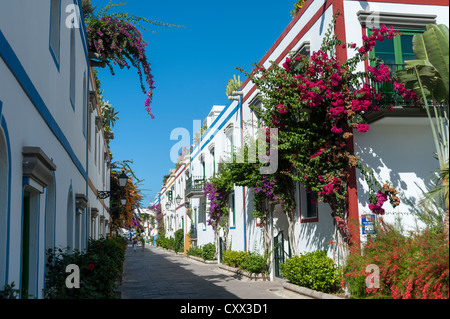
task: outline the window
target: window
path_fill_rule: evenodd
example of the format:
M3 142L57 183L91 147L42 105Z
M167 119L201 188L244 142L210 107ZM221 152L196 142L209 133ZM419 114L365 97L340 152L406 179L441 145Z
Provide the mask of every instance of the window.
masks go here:
M202 168L202 173L203 175L202 176L204 181L206 178L206 171L205 162L203 158L201 162Z
M307 192L306 195L307 208L306 211L306 218L316 218L317 216L317 194L313 192Z
M304 41L300 46L300 47L295 54L297 56L301 56L309 58L310 56L310 41ZM293 68L295 69L299 69L304 66L302 65L301 65L300 61L295 61L294 59L293 64Z
M402 34L395 37L391 39L386 39L382 42L378 42L375 48L372 52L373 56L375 56L383 61L384 63L392 68L392 71L402 68L405 60L412 60L416 59L413 51L412 44L412 40L414 35L424 33L420 30L401 30ZM369 31L369 35L372 33Z
M235 197L234 192L229 195L229 223L230 229L235 229L236 225L235 208Z
M53 58L59 71L60 51L60 36L61 4L61 0L51 0L50 11L50 51Z
M303 188L299 185L298 187L299 191L299 204L298 206L300 210L300 222L303 223L318 222L318 211L317 194L314 192L308 192Z
M82 109L83 107L82 115L83 119L82 120L83 130L83 134L86 139L87 137L87 127L88 123L87 116L88 111L87 110L88 105L87 104L87 84L86 73L85 71L83 78L83 102Z
M73 250L74 248L74 226L75 218L74 205L73 194L72 190L70 190L67 205L67 219L66 228L67 226L66 232L67 238L67 242L66 246L70 248L69 249Z
M215 166L216 166L215 163L215 150L213 147L210 152L211 156L211 166L212 164L211 170L212 176L215 176L216 171Z
M374 49L370 54L371 56L379 58L379 62L390 67L393 73L403 68L405 60L412 60L416 59L412 46L413 35L423 33L421 30L401 30L402 34L390 39L386 39L382 42L378 42ZM406 105L406 103L398 96L394 90L393 83L383 83L377 88L379 92L385 93L385 98L384 103L388 105L392 104L397 105ZM371 31L369 31L369 35L371 35ZM374 62L371 66L375 66Z
M73 109L75 109L75 84L76 78L75 57L75 33L74 28L71 28L70 45L70 101L72 105Z
M38 279L37 269L39 246L39 226L40 212L39 208L40 196L40 190L37 190L25 184L23 194L22 237L21 247L22 257L21 284L21 297L27 299L29 294L34 297L38 297L37 285Z

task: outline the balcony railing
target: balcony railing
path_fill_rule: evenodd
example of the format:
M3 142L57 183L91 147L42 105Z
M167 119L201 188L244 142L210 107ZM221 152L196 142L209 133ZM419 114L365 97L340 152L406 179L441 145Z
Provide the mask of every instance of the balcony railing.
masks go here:
M204 184L205 180L203 176L190 176L186 181L186 191L185 193L187 197L199 197L204 195Z
M413 101L405 101L401 95L396 91L394 90L394 86L393 82L389 83L375 83L374 85L376 88L378 93L383 93L384 97L380 102L383 105L389 106L392 105L395 107L414 107ZM396 71L401 70L405 68L405 64L386 64L391 70L391 74L394 75Z

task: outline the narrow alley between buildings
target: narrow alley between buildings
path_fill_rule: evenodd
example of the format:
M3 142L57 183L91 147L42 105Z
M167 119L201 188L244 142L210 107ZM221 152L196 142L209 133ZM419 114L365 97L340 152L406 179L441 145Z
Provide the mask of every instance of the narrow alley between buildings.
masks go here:
M189 258L181 254L176 254L162 248L146 245L143 251L141 246L137 247L136 253L130 244L126 251L122 283L119 289L122 299L306 299L309 298L286 290L282 287L283 281L278 279L274 281L253 281L234 277L229 273L219 268L217 264L205 264Z

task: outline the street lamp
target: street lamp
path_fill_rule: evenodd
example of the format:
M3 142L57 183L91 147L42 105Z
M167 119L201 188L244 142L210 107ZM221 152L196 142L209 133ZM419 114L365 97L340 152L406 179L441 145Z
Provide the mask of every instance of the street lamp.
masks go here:
M122 174L118 177L119 182L119 186L123 188L127 185L128 180L128 176L125 174L124 170L122 170Z
M124 170L122 170L122 174L118 177L120 187L123 188L126 186L128 180L128 176L125 174ZM97 198L100 199L105 199L110 197L111 193L110 191L101 191L97 190Z
M166 210L169 210L170 206L170 203L168 202L165 204Z
M179 206L181 202L182 198L181 199L180 195L177 195L176 200L177 205Z
M126 197L122 197L121 199L121 203L124 207L125 206L127 202L127 198Z

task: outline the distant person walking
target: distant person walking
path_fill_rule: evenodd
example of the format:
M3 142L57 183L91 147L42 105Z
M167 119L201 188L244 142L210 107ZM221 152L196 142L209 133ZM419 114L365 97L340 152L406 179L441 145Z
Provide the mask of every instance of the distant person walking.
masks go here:
M141 237L142 247L142 251L144 251L145 245L145 237L143 236Z
M136 237L134 237L133 240L133 247L135 253L136 251L136 247L138 242L137 241Z

